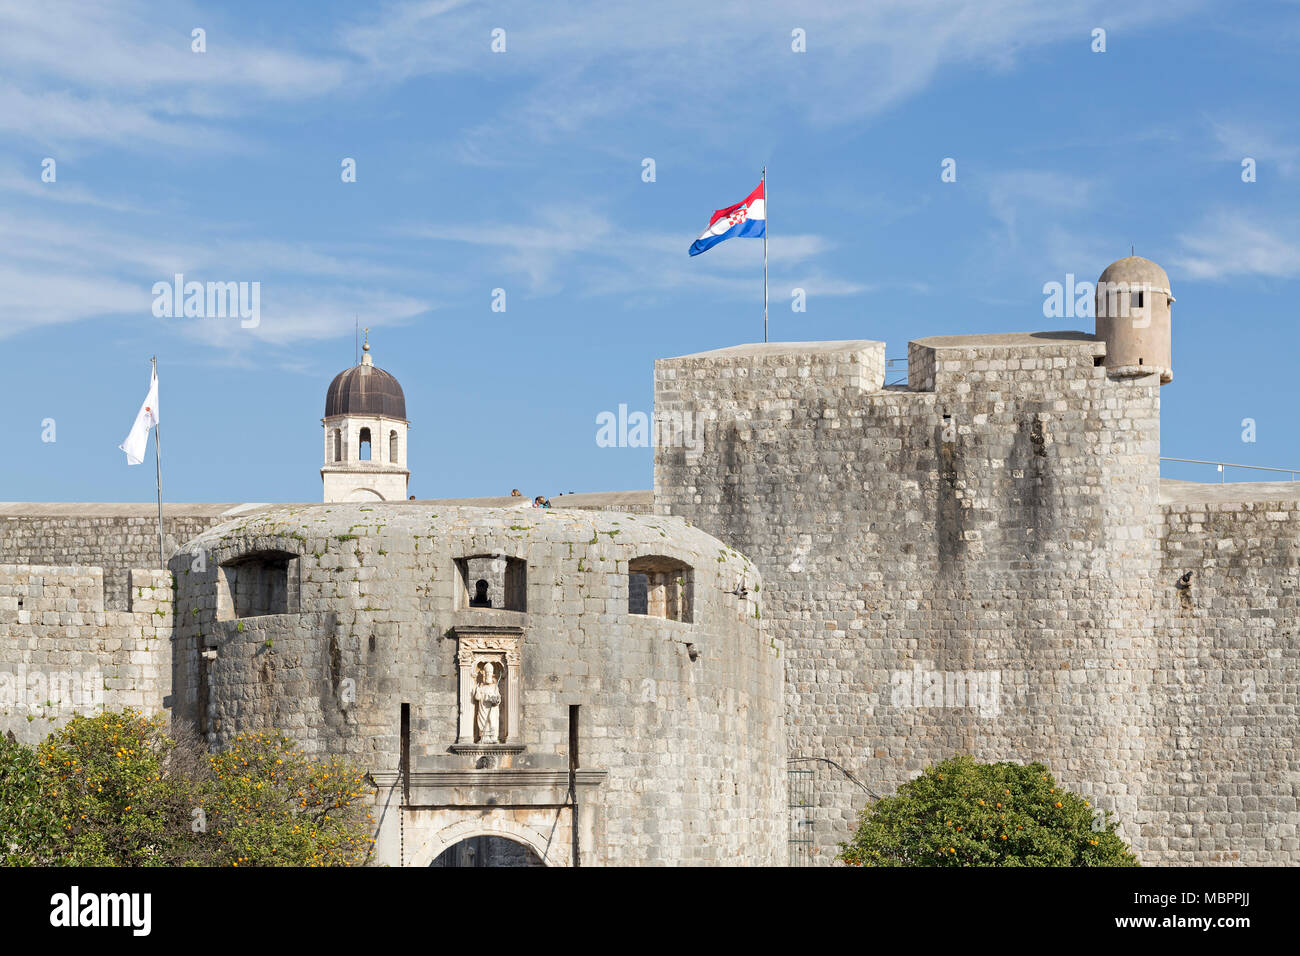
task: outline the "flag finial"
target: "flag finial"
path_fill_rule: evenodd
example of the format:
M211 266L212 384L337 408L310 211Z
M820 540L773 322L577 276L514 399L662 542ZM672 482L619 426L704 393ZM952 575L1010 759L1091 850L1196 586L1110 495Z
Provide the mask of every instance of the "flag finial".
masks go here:
M373 364L368 341L368 335L369 329L367 327L363 329L364 337L362 348L362 364L368 366Z

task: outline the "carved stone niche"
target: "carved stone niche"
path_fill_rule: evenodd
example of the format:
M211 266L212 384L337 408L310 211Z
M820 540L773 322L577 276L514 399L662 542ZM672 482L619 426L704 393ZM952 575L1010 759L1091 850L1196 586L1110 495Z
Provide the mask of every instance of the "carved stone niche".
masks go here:
M458 731L456 743L451 747L452 752L490 757L522 752L521 713L522 694L521 663L523 627L507 625L458 625L451 630L457 642L456 656L459 694ZM496 762L489 759L487 766Z

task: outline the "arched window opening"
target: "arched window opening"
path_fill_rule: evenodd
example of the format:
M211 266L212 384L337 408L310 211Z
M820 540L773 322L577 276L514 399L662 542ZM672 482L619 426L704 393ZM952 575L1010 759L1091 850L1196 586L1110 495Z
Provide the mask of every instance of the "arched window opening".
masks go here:
M341 429L336 428L333 432L333 460L336 462L342 461L343 456L342 449L342 434Z
M396 430L391 430L389 436L389 462L394 465L398 464L399 460L398 435Z
M359 460L363 461L367 461L371 460L371 433L369 427L364 427L360 430L359 437Z

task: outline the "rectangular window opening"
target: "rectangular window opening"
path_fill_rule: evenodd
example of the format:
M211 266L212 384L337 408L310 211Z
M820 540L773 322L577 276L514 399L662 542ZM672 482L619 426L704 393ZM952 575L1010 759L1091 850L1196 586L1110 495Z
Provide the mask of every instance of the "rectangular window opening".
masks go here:
M299 613L300 607L300 563L297 555L285 552L267 551L242 556L223 563L218 576L218 619L226 620L277 614Z
M410 704L404 701L400 707L400 754L403 794L403 804L409 804L410 800Z
M468 557L457 559L457 609L499 609L526 612L527 578L527 562L522 559L508 557L499 554Z
M676 559L659 556L633 558L628 564L628 613L691 623L693 598L693 568Z

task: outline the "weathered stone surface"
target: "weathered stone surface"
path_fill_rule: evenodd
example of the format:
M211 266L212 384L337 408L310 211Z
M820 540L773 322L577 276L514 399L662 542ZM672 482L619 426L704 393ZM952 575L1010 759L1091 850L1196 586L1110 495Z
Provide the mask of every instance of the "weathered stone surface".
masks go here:
M380 788L377 856L382 862L426 864L463 838L495 834L529 847L548 864L585 863L777 863L788 857L787 767L823 767L797 819L811 820L816 862L829 862L866 799L846 773L881 795L951 754L1048 763L1063 784L1115 812L1144 863L1295 863L1299 857L1295 744L1300 716L1300 670L1295 649L1300 572L1300 486L1287 483L1204 485L1159 481L1159 374L1105 366L1107 343L1083 332L928 338L909 343L908 386L885 386L882 342L766 343L657 362L656 417L702 424L698 442L657 446L653 501L646 491L554 496L550 511L508 498L322 505L167 505L169 570L148 570L158 563L153 505L0 504L0 703L0 728L34 741L64 720L85 672L102 675L102 706L170 707L221 746L242 729L284 729L312 753L346 754L373 771ZM518 721L520 740L460 747L458 641L488 625L523 637ZM569 707L580 706L576 814L568 787ZM400 706L410 704L411 794L402 794ZM468 606L477 579L490 582L492 608ZM672 580L673 561L691 568L690 582Z
M526 749L497 757L507 769L564 771L568 768L570 706L579 705L580 768L605 772L604 781L579 795L591 811L584 864L782 863L786 855L783 699L780 643L763 631L761 580L748 560L680 519L560 509L494 509L344 503L267 510L213 529L186 546L209 557L202 573L183 555L172 563L179 583L173 669L176 718L195 723L219 747L243 730L287 728L309 752L345 754L380 775L400 769L400 706L410 704L411 768L422 781L412 793L413 805L435 805L407 823L430 837L463 821L479 821L487 807L528 805L527 783L492 784L494 769L474 789L433 778L475 771L482 753L450 753L459 736L457 633L487 627L522 628L522 685L520 726L509 733ZM289 613L237 618L222 613L220 577L225 565L264 550L297 555L299 607ZM629 561L650 555L672 558L690 567L690 623L629 613ZM491 608L472 607L458 561L481 555L525 563L524 610L502 609L499 591ZM385 832L382 863L429 862ZM531 825L558 817L550 795L546 809L530 811ZM557 843L549 862L567 862L570 849ZM744 598L731 592L743 581L750 590Z
M99 567L57 567L37 565L0 565L0 733L11 731L23 742L36 743L76 713L90 714L129 707L150 713L162 710L164 677L170 672L173 588L168 571L137 570L129 571L129 610L105 611L103 573Z
M656 415L707 417L703 448L656 449L656 510L685 517L749 556L764 574L768 622L787 646L787 723L790 756L833 759L879 794L889 793L926 765L964 751L985 759L1044 760L1067 786L1116 811L1141 858L1150 863L1296 862L1296 667L1294 641L1299 519L1295 495L1232 485L1216 506L1160 504L1158 377L1107 377L1105 343L1083 332L929 338L910 343L908 388L881 388L882 343L858 342L739 347L656 362ZM866 796L843 776L821 775L827 783L808 812L823 862L849 834ZM1182 592L1174 585L1184 569L1203 575ZM984 707L956 694L974 686ZM1247 796L1257 810L1250 815L1233 802ZM930 673L949 686L926 687ZM996 681L995 704L982 701Z

